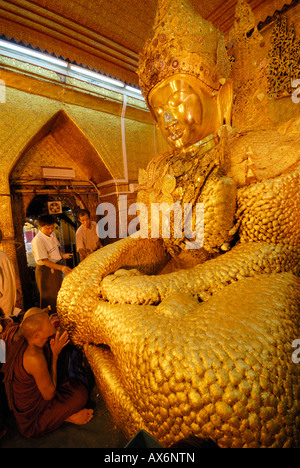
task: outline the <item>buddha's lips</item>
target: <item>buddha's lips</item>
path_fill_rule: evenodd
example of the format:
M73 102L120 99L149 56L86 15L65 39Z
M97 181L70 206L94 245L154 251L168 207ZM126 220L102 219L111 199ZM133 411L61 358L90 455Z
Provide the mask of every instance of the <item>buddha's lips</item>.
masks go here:
M173 130L169 130L168 140L169 139L173 140L172 141L181 139L185 131L177 129L171 129Z
M177 126L178 122L176 121L174 121L169 125L165 127L167 132L167 138L172 141L182 138L182 137L184 133L184 129L181 129Z

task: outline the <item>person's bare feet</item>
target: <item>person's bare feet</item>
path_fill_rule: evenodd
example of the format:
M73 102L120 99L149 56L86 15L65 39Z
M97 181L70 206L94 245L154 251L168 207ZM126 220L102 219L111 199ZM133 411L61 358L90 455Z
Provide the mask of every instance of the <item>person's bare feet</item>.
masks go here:
M91 409L83 408L85 409L80 410L79 412L75 413L65 420L67 422L74 423L72 424L79 425L83 425L88 423L93 417L94 411Z

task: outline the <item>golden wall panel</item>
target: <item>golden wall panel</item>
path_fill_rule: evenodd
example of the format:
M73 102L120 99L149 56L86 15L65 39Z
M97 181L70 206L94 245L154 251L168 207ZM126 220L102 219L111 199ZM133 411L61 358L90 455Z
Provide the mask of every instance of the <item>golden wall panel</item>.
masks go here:
M22 179L41 178L41 166L70 167L75 168L77 180L88 180L95 176L99 182L125 178L123 156L121 122L122 101L106 89L100 96L89 92L96 87L86 84L81 91L53 84L51 72L45 73L42 80L32 77L32 67L23 67L21 71L0 70L0 78L6 83L6 96L5 103L1 103L0 140L0 228L3 233L4 241L0 245L2 249L8 253L15 266L19 290L21 290L15 240L15 233L10 194L9 178ZM128 169L131 181L137 181L139 168L146 167L149 161L154 155L154 135L151 115L137 105L134 99L130 99L125 113L125 135ZM101 193L107 194L116 191L113 180L110 185L104 188ZM108 196L103 201L112 201L117 207L118 201L116 196ZM12 60L8 66L8 61L2 67L12 67ZM121 190L128 191L128 185Z
M100 112L80 106L63 103L40 96L29 94L15 89L7 88L6 93L6 103L1 105L1 119L0 136L2 169L7 177L28 143L32 139L54 114L63 109L86 136L112 174L115 179L124 178L121 132L121 121L120 116ZM132 154L139 154L138 161L129 161L132 178L137 179L138 167L145 167L153 154L154 148L154 142L149 140L154 140L153 125L138 123L133 122L133 130L130 125L132 121L128 121L125 128L129 135L125 135L126 139L127 150ZM143 139L142 134L145 133L150 144L149 151L145 151L144 146L141 145Z

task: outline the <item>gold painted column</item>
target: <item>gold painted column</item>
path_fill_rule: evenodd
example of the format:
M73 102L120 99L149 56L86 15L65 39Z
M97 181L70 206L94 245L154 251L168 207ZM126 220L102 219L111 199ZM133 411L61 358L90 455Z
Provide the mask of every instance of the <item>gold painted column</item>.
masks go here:
M0 244L0 249L4 251L9 257L13 264L15 271L16 275L17 297L17 302L16 306L22 309L23 307L23 301L21 289L21 284L20 280L19 271L17 259L17 255L15 239L15 233L13 220L10 188L8 178L5 173L0 173L0 229L2 233L2 238Z

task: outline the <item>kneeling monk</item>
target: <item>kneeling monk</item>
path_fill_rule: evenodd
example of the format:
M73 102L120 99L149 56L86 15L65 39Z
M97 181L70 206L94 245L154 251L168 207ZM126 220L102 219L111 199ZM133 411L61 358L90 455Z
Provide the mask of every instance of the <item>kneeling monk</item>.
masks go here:
M57 362L59 354L69 341L66 332L59 336L59 332L55 333L55 329L47 313L42 312L24 319L20 327L21 336L17 348L13 353L8 353L8 358L5 368L5 374L4 381L9 385L10 402L20 433L26 437L39 437L58 428L65 421L80 425L89 422L93 416L93 410L85 408L88 398L88 390L80 380L66 380L57 388ZM50 347L46 345L49 338L55 335L50 341Z

